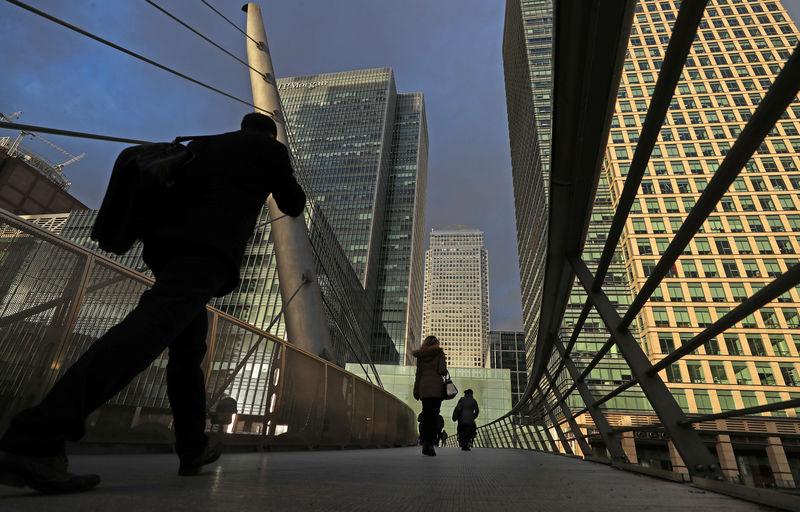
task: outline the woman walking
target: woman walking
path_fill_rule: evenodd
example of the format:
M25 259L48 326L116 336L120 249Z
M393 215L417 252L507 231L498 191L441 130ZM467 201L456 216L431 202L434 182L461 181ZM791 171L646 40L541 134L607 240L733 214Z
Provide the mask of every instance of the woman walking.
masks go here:
M443 376L447 374L446 358L437 338L431 335L426 338L419 349L411 353L417 359L416 376L414 387L414 395L415 399L421 400L423 405L420 431L423 447L422 451L423 455L436 456L434 447L437 442L438 432L437 424L439 416L441 403L443 398Z

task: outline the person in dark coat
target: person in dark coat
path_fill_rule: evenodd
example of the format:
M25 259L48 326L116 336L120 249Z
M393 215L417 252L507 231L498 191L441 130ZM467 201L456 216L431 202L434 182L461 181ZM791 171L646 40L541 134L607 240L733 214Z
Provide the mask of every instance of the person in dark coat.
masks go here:
M423 445L422 454L432 456L436 455L434 448L438 440L438 421L443 394L443 376L447 374L446 358L444 352L440 346L439 341L435 336L428 336L423 342L420 348L411 353L417 359L416 374L414 389L414 398L422 401L422 421L420 429Z
M477 402L473 396L473 390L467 389L462 397L457 404L454 410L452 419L457 422L457 432L459 444L462 450L469 451L474 437L476 433L476 425L475 420L478 416L479 412L479 408Z
M18 486L29 486L46 493L84 491L100 482L98 475L75 475L68 473L64 442L82 438L85 418L117 393L168 347L170 352L167 368L167 390L173 413L180 476L194 475L221 455L217 447L208 447L204 377L201 366L206 350L207 317L206 304L213 297L223 296L238 286L240 266L248 238L252 235L260 210L271 193L283 213L297 217L304 211L305 195L294 178L287 148L275 139L277 131L274 122L265 115L253 113L243 117L241 130L197 139L187 146L196 154L167 193L169 201L157 227L144 238L143 258L157 278L153 287L144 293L135 309L97 340L50 390L41 403L16 415L0 443L0 483Z

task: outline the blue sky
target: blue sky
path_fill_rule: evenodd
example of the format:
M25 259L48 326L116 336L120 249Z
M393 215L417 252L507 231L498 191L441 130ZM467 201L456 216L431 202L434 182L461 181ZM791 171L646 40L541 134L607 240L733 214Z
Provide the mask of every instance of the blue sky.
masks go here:
M261 2L276 73L278 77L392 66L399 92L425 93L430 143L426 231L460 223L484 230L489 253L492 329L518 329L522 327L516 241L501 53L505 1L497 0L294 0L286 2ZM166 73L5 2L0 2L0 42L4 56L0 70L0 109L5 115L22 109L21 123L147 140L169 140L178 135L208 134L235 129L248 107ZM108 2L96 0L27 0L32 6L245 100L251 100L248 69L171 20L143 0ZM87 153L84 159L64 169L73 184L71 192L91 207L98 207L115 157L125 145L45 135L72 154ZM244 60L244 37L198 0L155 0L160 5ZM237 26L244 27L243 1L208 0ZM27 139L29 145L58 163L69 159ZM800 0L783 0L796 22L800 13ZM15 134L1 129L0 137Z

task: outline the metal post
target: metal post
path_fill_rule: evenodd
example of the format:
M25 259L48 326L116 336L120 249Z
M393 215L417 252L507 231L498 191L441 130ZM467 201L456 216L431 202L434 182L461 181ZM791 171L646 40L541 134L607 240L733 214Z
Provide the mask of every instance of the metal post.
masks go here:
M528 435L523 427L528 426L522 424L522 420L520 416L519 430L519 434L522 439L527 447L528 450L532 450L534 449Z
M572 416L572 412L565 402L564 399L558 389L555 381L551 376L549 371L545 367L544 372L545 377L549 382L555 397L559 404L563 415L565 416L579 446L584 455L591 455L591 448L583 437L580 429Z
M594 291L592 287L594 279L585 262L573 256L569 260L579 281L584 288L632 372L670 437L692 476L722 480L725 478L716 461L701 439L698 433L686 420L686 416L658 374L651 375L647 373L652 366L639 345L627 328L622 327L622 320L611 302L602 290Z
M574 382L599 432L611 456L612 461L628 463L627 457L619 441L614 434L612 429L605 416L598 406L594 405L595 399L585 382L580 376L576 366L569 356L565 357L565 348L558 336L555 336L553 342L555 347L564 359L566 368Z
M287 337L287 341L305 350L331 361L335 360L322 301L321 291L317 279L313 254L304 217L300 216L295 218L287 216L271 224L282 302L286 304L293 293L302 283L304 278L308 281L295 298L286 308L284 313ZM270 114L277 126L277 139L288 147L285 119L282 110L260 7L252 2L242 8L247 14L247 51L254 105ZM271 219L277 219L283 215L271 195L267 201Z
M548 415L553 425L553 426L566 454L573 455L572 449L560 425L555 417L552 412L548 412Z
M540 428L534 427L533 429L539 441L540 451L547 451L547 443L541 433Z
M560 453L560 452L548 428L543 424L542 429L546 437L551 449L551 452L556 453Z
M516 448L517 446L515 441L514 428L513 424L510 419L507 418L504 426L505 430L504 430L507 442L509 448Z

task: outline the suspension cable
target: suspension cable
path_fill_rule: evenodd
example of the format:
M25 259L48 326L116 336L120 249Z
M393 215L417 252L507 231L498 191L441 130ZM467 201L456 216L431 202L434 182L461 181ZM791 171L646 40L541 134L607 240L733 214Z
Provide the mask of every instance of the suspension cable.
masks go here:
M254 39L239 27L233 22L222 14L222 13L212 6L209 2L205 0L200 0L214 12L226 21L237 30L243 34L254 43L260 47L264 44L259 42Z
M135 58L186 80L238 102L251 107L255 109L267 112L251 103L223 91L175 70L141 55L68 23L54 16L48 14L18 0L5 0L10 3L76 32L95 40L103 44Z
M150 142L134 139L123 138L94 134L50 128L32 125L0 121L0 128L19 130L29 132L38 132L59 135L98 140L137 144L147 144Z
M248 63L235 55L198 31L151 0L144 0L149 4L163 13L198 36L215 47L240 63L263 76L266 81L268 77L253 67Z

